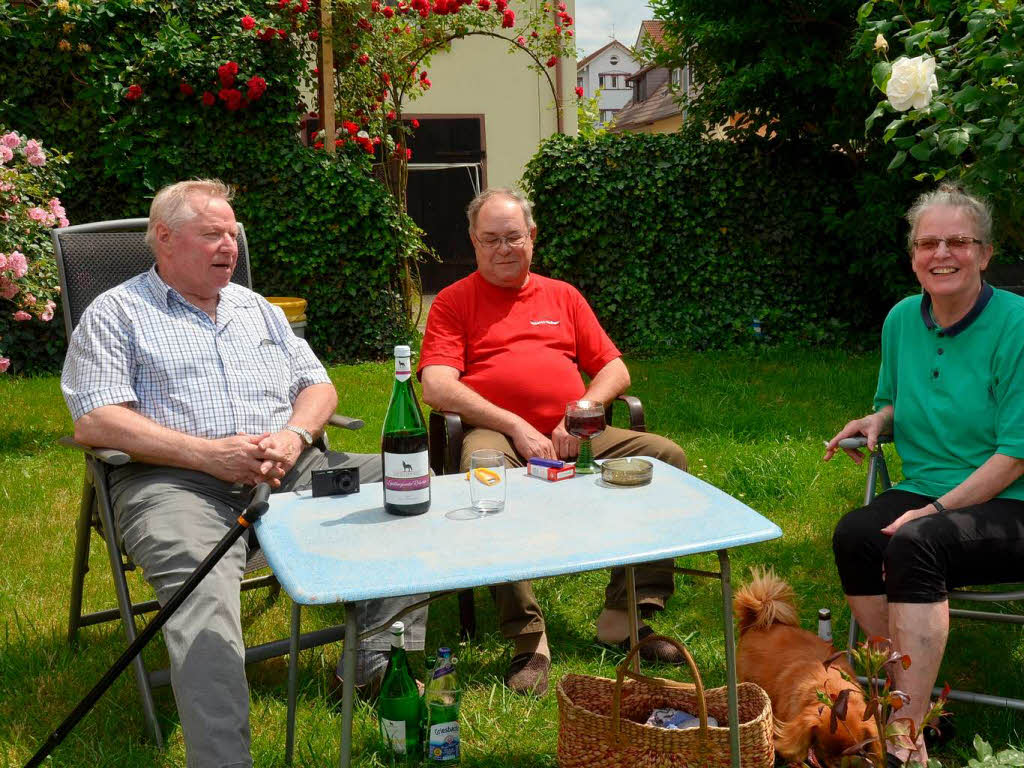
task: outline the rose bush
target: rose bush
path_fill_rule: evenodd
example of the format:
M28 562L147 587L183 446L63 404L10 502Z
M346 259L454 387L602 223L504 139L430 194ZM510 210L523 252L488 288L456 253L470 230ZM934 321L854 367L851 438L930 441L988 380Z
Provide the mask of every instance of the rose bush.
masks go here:
M33 351L16 342L27 333L20 326L24 324L52 324L57 306L59 285L49 232L52 227L69 225L65 210L57 194L61 193L63 169L68 161L68 156L46 149L38 139L27 139L16 131L9 131L0 126L0 373L24 368L24 361Z

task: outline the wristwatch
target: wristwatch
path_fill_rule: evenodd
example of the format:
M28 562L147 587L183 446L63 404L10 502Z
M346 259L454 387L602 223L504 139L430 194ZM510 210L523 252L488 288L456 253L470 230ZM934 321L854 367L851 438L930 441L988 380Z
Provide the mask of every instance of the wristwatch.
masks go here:
M288 424L283 428L300 436L305 447L307 448L313 446L313 438L311 433L307 430L301 427L292 424Z
M930 503L935 507L936 511L941 514L947 512L946 507L937 500Z

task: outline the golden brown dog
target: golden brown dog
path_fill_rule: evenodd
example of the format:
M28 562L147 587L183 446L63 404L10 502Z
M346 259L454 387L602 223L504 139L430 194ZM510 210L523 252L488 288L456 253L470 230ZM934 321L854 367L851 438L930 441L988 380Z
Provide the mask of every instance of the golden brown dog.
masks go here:
M834 653L833 645L800 628L792 588L770 571L753 569L750 583L738 591L734 600L734 613L739 623L740 637L737 660L739 680L757 684L766 691L771 701L775 722L775 747L778 754L791 761L806 761L810 752L822 766L839 766L843 753L853 746L877 737L877 728L873 719L862 721L866 705L863 692L856 684L844 680L837 669L825 667L822 662ZM818 700L817 690L833 696L849 688L846 717L839 721L834 732L830 727L831 711ZM853 671L843 657L834 663L853 677ZM866 748L877 756L877 747Z

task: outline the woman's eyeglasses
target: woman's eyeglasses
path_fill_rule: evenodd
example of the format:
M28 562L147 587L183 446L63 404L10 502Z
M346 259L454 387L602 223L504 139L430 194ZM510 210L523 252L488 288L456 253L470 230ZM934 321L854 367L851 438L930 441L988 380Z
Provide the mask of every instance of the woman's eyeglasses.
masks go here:
M925 254L930 254L936 252L941 243L945 243L949 252L960 255L964 253L974 244L983 244L982 240L973 237L962 235L947 238L931 237L926 237L918 238L913 241L914 248L919 252Z

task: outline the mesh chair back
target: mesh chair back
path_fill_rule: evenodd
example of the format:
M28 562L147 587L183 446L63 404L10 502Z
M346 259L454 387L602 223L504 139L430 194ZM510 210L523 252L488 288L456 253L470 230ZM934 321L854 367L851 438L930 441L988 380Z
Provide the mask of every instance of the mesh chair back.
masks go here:
M68 338L77 325L86 307L101 293L149 269L155 259L144 239L148 223L147 217L90 223L51 230L60 282L65 326ZM238 224L238 258L232 281L245 287L251 287L251 273L246 239L243 226Z

